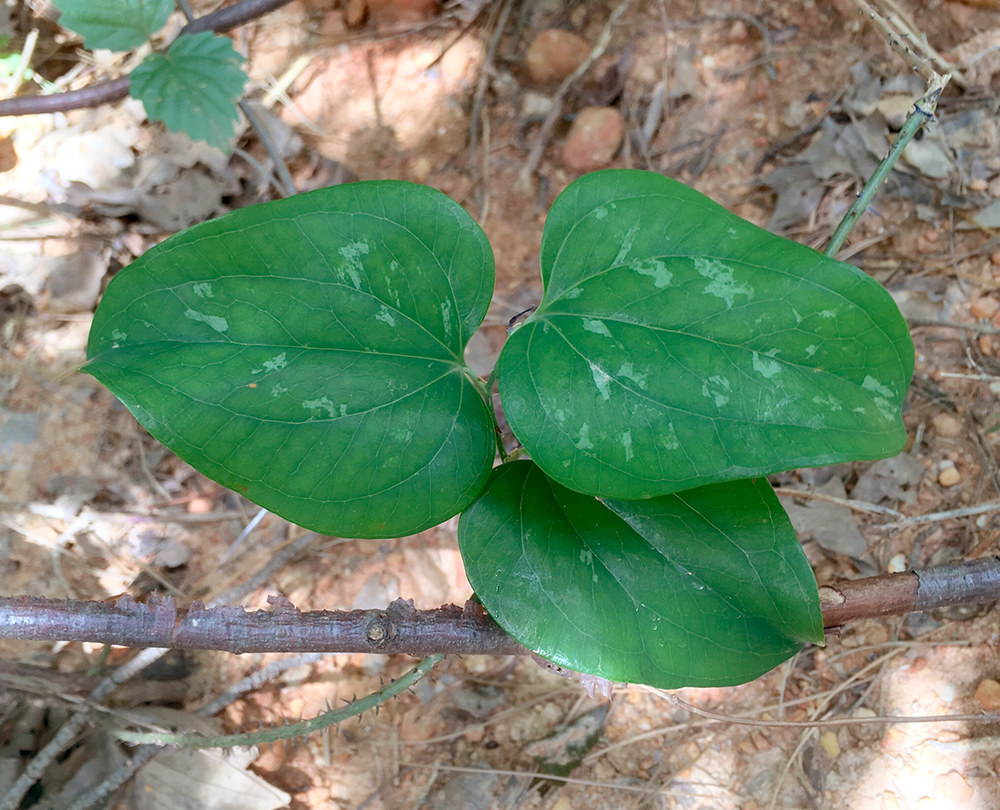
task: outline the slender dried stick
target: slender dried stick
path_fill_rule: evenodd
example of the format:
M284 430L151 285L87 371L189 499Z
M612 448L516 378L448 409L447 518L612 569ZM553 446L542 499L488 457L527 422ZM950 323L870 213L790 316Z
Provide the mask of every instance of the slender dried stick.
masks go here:
M628 9L633 0L623 0L611 14L596 44L589 55L579 67L562 82L553 99L552 108L543 122L533 146L519 175L519 184L527 186L539 163L556 123L562 114L566 96L571 88L592 66L604 53L610 43L613 28Z

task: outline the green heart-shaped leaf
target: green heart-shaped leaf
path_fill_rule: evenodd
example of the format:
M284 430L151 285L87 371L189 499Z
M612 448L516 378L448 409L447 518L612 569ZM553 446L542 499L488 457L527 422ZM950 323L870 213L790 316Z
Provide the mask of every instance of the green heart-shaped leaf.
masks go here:
M577 491L610 497L646 498L713 482L766 474L786 469L897 454L906 438L899 411L915 362L905 322L888 293L863 272L745 222L697 192L654 173L622 170L593 173L577 180L555 201L546 221L540 256L544 294L541 305L508 340L498 364L501 399L513 432L548 476Z
M493 254L483 232L463 209L438 191L407 183L388 181L340 186L237 211L179 234L156 246L113 279L94 318L85 370L106 384L153 435L202 472L293 522L326 533L354 537L397 537L438 524L466 507L482 489L495 455L493 419L463 358L464 347L488 310L494 279Z
M766 479L735 481L642 501L601 501L561 487L530 462L512 462L495 469L483 494L460 518L459 542L469 579L479 599L500 626L526 647L563 666L610 679L666 687L732 685L752 680L793 655L804 642L822 643L823 635L817 588L813 574L788 519Z

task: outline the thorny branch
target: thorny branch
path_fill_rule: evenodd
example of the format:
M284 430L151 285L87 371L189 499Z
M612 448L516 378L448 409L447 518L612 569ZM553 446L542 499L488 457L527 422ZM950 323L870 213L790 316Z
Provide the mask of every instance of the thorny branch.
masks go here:
M121 100L129 96L130 82L129 77L121 77L76 90L48 95L25 96L0 100L0 117L62 112L77 109L96 107ZM243 0L232 5L218 10L190 22L180 31L180 35L193 34L211 30L218 32L225 31L256 19L292 1L290 0Z
M408 654L420 657L436 653L465 654L524 655L530 652L505 633L474 600L461 607L450 605L431 610L416 610L411 602L398 599L383 610L325 611L301 612L283 598L271 597L272 611L247 611L239 607L207 608L196 602L187 610L178 609L172 597L156 598L143 605L126 596L113 604L20 596L0 599L0 637L24 640L62 640L117 644L122 646L220 650L235 653L262 652L314 652ZM824 626L830 629L858 619L901 614L958 604L976 604L1000 599L1000 556L957 564L832 584L819 589Z

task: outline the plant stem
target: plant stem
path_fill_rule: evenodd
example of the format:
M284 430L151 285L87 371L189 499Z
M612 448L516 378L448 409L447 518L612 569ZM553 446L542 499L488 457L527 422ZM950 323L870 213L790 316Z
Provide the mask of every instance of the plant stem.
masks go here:
M410 603L398 600L382 610L328 611L301 612L286 604L271 611L248 612L236 607L206 608L196 603L187 611L178 609L171 597L139 604L127 597L114 604L28 597L0 597L0 637L28 640L68 640L181 649L212 649L237 653L258 652L317 652L403 654L422 656L436 653L512 655L525 655L529 652L501 629L475 600L461 608L451 605L432 610L415 610ZM837 583L819 589L824 627L835 627L860 619L909 613L955 604L976 604L1000 599L1000 557L990 557L952 565Z
M843 245L849 233L860 217L867 209L876 192L907 146L924 123L933 119L939 96L951 76L945 75L932 82L924 96L917 101L893 143L889 152L876 169L837 228L825 251L828 257L834 257Z
M441 659L442 655L431 655L422 660L414 669L377 692L358 699L346 706L323 714L309 720L268 729L218 737L206 737L202 735L112 730L112 735L126 742L161 745L179 745L189 748L214 748L256 745L275 742L311 734L377 707L409 688L422 678Z

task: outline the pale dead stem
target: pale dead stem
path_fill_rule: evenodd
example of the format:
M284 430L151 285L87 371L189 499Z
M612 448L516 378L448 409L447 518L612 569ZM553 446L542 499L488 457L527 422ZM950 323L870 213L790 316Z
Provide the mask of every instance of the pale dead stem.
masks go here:
M929 43L924 35L905 11L893 0L874 0L881 7L882 13L873 8L866 0L851 0L861 13L873 23L893 50L927 83L932 86L937 76L928 64L928 60L944 73L950 73L955 83L964 88L968 88L968 81L955 65L948 62Z
M661 789L557 776L541 772L524 771L466 767L435 764L406 763L405 766L410 768L474 774L492 774L526 778L536 778L589 787L595 787L627 792L640 793L652 796L657 795L685 797L717 798L716 794L701 794L688 791L672 791L665 789Z
M551 701L558 697L576 692L579 688L575 685L560 688L529 699L478 722L468 724L457 731L424 740L414 741L400 740L400 746L426 746L459 738L471 731L479 730L498 723L510 716L525 709L543 702Z
M973 516L1000 510L1000 500L987 502L982 504L920 515L908 516L897 510L874 504L835 497L812 491L777 486L774 490L777 495L799 499L818 500L860 512L893 517L894 521L878 524L873 524L873 528L888 529L897 529L912 526L938 522L950 519Z

